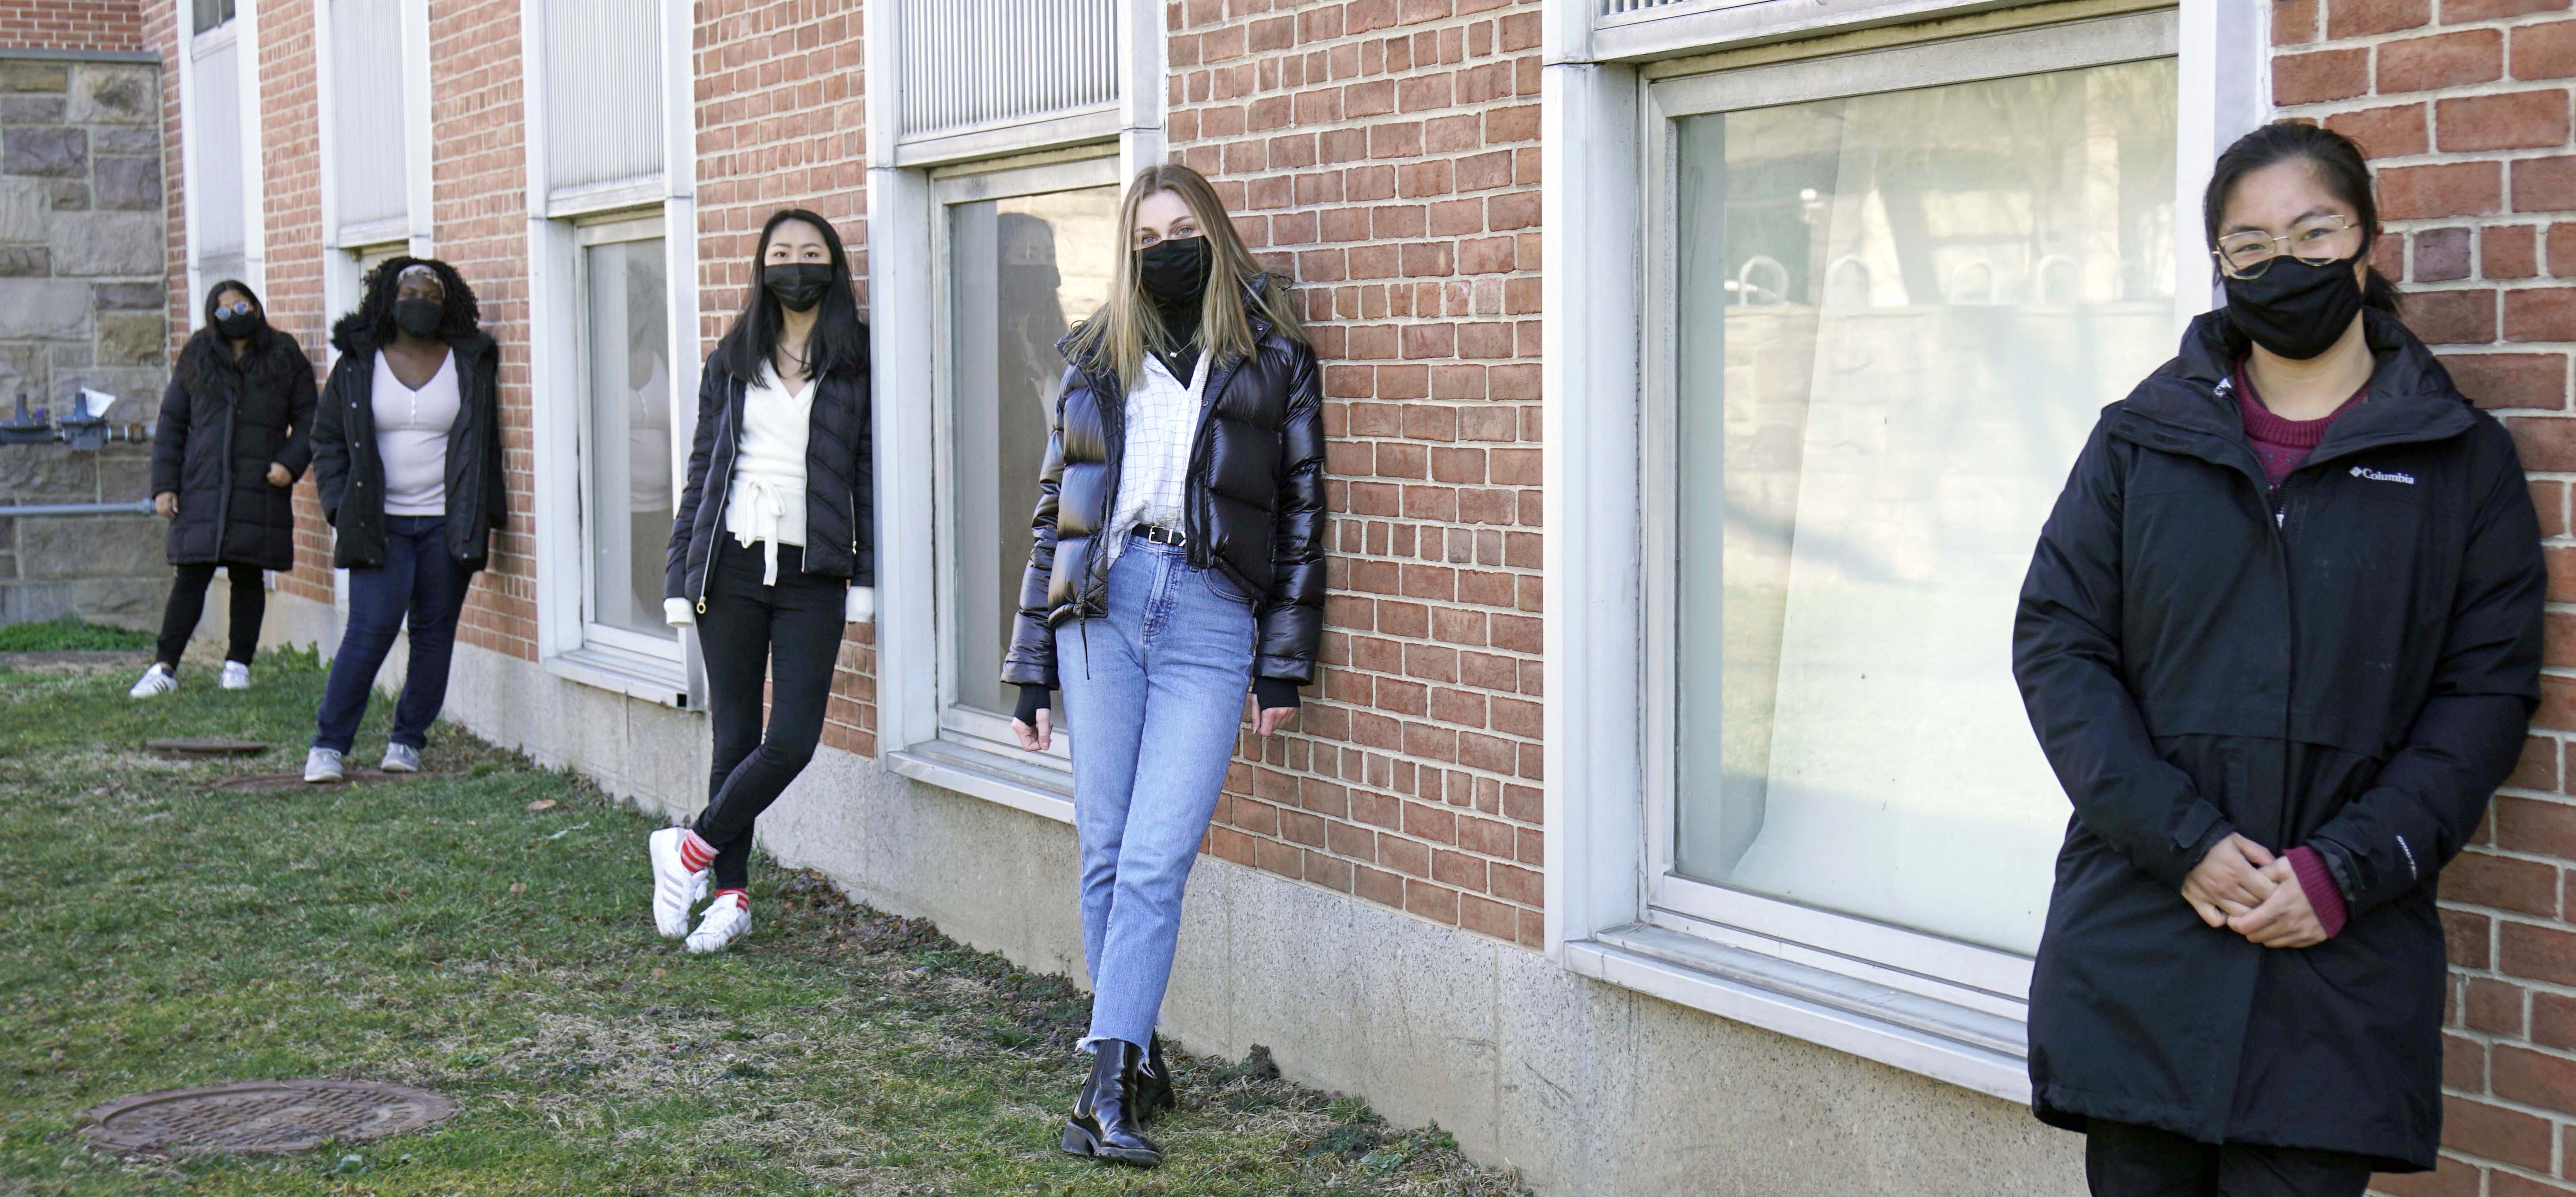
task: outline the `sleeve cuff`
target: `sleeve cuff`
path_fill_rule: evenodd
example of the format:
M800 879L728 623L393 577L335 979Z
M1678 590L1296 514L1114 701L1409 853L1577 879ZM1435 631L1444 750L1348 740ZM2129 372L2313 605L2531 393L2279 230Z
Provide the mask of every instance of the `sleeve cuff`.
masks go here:
M845 622L856 623L872 623L875 615L874 591L872 586L853 585L848 590L845 600Z
M1300 706L1299 686L1295 681L1283 678L1263 677L1255 679L1253 688L1258 708L1264 710L1284 708L1295 709Z
M694 623L694 614L691 604L684 598L665 598L664 605L666 623L672 626L686 626Z
M2323 858L2314 848L2303 845L2284 854L2329 939L2337 935L2348 922L2348 907Z
M1050 706L1050 687L1034 685L1021 685L1014 718L1019 722L1035 726L1037 714Z

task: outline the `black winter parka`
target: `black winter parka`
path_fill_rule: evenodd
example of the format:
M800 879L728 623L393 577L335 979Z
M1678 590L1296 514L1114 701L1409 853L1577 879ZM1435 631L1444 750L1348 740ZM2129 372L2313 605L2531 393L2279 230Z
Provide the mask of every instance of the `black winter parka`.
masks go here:
M801 559L805 573L847 580L858 586L874 586L873 448L870 373L865 361L819 378L810 410L805 463L805 539ZM748 383L719 368L712 353L702 371L694 434L685 483L667 549L665 596L701 603L711 553L724 551L724 512L731 492L731 475L738 452Z
M335 530L334 566L345 568L378 568L385 563L384 473L373 420L372 391L378 348L363 330L345 327L334 334L341 352L329 375L315 427L315 476L325 517ZM448 438L445 466L445 536L450 554L471 572L487 564L489 531L506 525L507 501L497 390L499 344L486 333L476 331L448 342L458 373L460 409Z
M1311 347L1279 332L1248 304L1256 352L1210 363L1186 478L1185 551L1192 566L1219 569L1245 594L1257 596L1254 677L1311 684L1323 621L1325 496L1319 371ZM1010 685L1056 687L1058 680L1053 628L1065 621L1104 615L1107 601L1106 561L1098 546L1107 525L1118 497L1124 450L1127 389L1102 362L1074 361L1068 366L1057 404L1032 524L1035 537L1001 679Z
M2364 327L2377 363L2366 399L2340 416L2310 458L2271 492L2243 431L2230 376L2239 353L2221 312L2199 318L2176 357L2102 415L2041 535L2018 605L2013 665L2035 732L2074 807L2032 980L2029 1061L2037 1116L2078 1131L2093 1117L2158 1127L2208 1143L2239 1142L2356 1152L2389 1172L2432 1168L2439 1137L2445 942L2436 910L2437 874L2478 828L2491 792L2515 766L2538 695L2544 574L2535 509L2508 433L2458 394L2442 366L2395 317L2370 310ZM2207 850L2234 831L2277 853L2306 844L2324 856L2346 897L2351 919L2339 935L2309 949L2268 949L2201 921L2177 891Z
M236 362L230 343L212 328L200 329L185 345L159 410L152 459L152 491L177 494L177 510L166 536L170 564L237 564L282 571L295 567L293 488L271 486L266 477L271 462L283 466L298 480L312 462L315 389L313 367L292 335L263 325Z

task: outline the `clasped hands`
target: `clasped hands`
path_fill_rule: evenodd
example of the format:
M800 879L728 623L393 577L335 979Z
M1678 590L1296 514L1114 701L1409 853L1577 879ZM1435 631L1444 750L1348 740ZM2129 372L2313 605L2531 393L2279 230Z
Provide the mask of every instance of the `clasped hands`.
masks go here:
M2261 947L2302 948L2322 943L2328 936L2288 861L2238 833L2219 841L2187 876L2180 892L2209 927L2231 929Z

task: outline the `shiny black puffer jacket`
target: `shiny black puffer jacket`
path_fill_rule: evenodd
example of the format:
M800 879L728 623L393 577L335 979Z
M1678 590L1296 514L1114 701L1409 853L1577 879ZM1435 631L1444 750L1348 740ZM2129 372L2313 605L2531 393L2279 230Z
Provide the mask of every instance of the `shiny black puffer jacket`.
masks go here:
M265 477L272 461L299 477L312 461L316 395L313 367L291 334L263 326L238 362L226 342L213 328L200 329L187 343L161 403L152 457L152 493L176 493L179 505L166 539L171 564L232 563L283 571L295 567L292 488L271 486Z
M1187 474L1186 553L1192 566L1219 569L1258 602L1255 677L1312 683L1324 612L1324 447L1319 372L1311 347L1277 332L1255 309L1251 313L1256 353L1211 363ZM1101 363L1077 361L1069 365L1057 406L1032 524L1035 536L1002 680L1012 685L1057 687L1054 626L1106 613L1106 556L1095 551L1118 496L1125 437L1125 386Z

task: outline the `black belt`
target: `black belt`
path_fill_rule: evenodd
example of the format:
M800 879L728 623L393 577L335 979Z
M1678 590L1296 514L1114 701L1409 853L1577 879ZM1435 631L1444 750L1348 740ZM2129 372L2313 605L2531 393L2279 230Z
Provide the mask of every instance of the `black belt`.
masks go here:
M1142 539L1155 544L1170 546L1181 546L1187 543L1186 533L1154 525L1140 523L1131 528L1131 537Z

